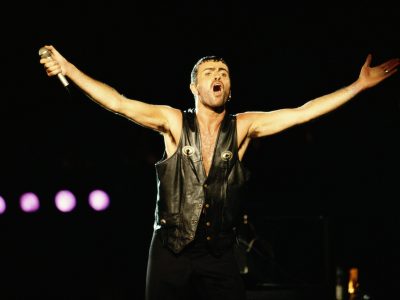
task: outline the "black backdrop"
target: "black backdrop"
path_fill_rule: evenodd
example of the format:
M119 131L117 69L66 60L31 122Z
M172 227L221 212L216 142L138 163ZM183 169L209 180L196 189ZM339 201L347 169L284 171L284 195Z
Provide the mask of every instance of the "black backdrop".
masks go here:
M71 2L22 4L10 3L2 10L11 20L2 19L2 83L0 167L0 195L7 200L7 212L0 217L2 269L0 299L30 299L40 295L41 299L125 299L142 298L148 245L151 235L155 197L154 163L162 157L163 145L160 136L109 112L93 103L74 88L69 96L56 78L47 78L39 62L38 49L45 44L51 44L88 74L111 85L127 96L156 104L166 104L183 109L194 106L188 85L191 68L198 58L212 53L225 57L231 67L233 96L229 109L234 113L249 110L267 110L297 106L312 98L337 89L355 80L368 53L373 53L373 65L399 55L398 12L388 3L381 1L372 5L367 3L263 3L259 1L176 2L82 2ZM244 160L252 174L251 190L246 201L251 218L258 221L257 227L261 235L270 231L264 220L281 219L282 234L295 228L308 237L309 230L285 221L287 217L313 218L321 216L329 221L329 267L329 283L333 283L334 268L339 265L346 269L353 265L360 266L365 286L373 294L382 295L391 291L382 287L388 278L395 279L398 221L396 209L399 156L399 80L397 74L381 85L365 92L343 107L321 118L252 144ZM66 215L57 212L51 201L57 190L69 188L77 195L78 205L73 213ZM98 214L90 210L85 202L89 190L98 187L108 190L112 201L109 210ZM18 196L25 191L35 191L42 200L42 209L32 216L18 211ZM284 244L279 244L277 251L292 241L293 231ZM307 259L312 270L319 262ZM302 260L294 254L287 259Z

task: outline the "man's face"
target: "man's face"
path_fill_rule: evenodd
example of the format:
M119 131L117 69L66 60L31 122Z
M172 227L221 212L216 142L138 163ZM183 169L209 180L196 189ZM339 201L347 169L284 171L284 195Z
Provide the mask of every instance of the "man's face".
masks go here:
M197 77L197 83L191 85L192 92L197 96L199 102L203 105L212 108L218 108L224 105L228 99L230 95L230 83L229 70L227 66L222 62L218 61L206 61L199 65Z

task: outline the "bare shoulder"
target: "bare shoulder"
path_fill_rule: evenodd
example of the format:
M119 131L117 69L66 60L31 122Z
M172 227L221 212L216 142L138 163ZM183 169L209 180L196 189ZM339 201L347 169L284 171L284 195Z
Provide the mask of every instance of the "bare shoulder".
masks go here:
M251 117L250 114L252 113L248 112L240 112L242 113L238 113L235 115L238 122L245 122Z
M236 117L238 130L244 130L247 132L252 123L256 117L257 112L243 112L235 115Z
M269 114L268 112L250 111L248 112L239 113L236 115L237 121L237 127L238 135L239 139L243 139L255 137L254 135L254 131L257 127L261 120L265 120L269 118L268 116Z

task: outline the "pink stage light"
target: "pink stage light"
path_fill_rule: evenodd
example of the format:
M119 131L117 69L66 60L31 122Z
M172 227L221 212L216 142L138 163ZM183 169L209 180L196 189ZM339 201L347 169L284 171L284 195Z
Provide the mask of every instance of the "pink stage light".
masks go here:
M69 212L73 210L75 208L76 204L76 198L73 193L67 190L61 190L56 194L55 199L55 204L58 210L62 212Z
M24 193L20 198L20 206L23 211L29 213L35 212L39 209L40 205L39 199L36 194L35 194L31 192L27 192L29 193Z
M106 192L105 192L101 190L93 190L89 195L89 204L94 210L99 211L105 210L109 206L110 200L110 199Z
M6 203L3 197L0 196L0 214L3 214L5 212L6 208Z

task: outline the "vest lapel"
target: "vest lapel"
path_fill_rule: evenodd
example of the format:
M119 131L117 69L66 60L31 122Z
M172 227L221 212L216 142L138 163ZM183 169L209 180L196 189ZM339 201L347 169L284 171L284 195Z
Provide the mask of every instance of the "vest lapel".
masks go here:
M199 182L202 183L204 182L206 178L202 161L201 152L201 142L198 125L197 124L194 110L188 110L185 115L185 120L184 133L185 135L183 140L182 151L183 157L188 160L195 175Z

